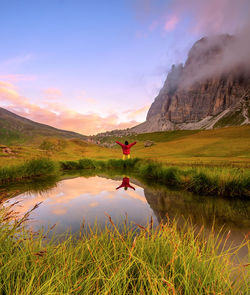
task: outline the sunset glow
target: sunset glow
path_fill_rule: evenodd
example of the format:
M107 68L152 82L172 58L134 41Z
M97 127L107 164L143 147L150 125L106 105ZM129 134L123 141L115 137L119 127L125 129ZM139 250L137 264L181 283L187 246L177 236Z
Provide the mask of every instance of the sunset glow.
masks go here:
M0 29L3 46L0 51L0 106L32 120L59 128L78 132L87 135L114 129L124 129L145 121L147 111L163 84L171 64L184 62L191 45L199 38L207 34L228 33L235 33L247 24L250 4L248 0L198 1L157 1L80 1L76 0L70 1L15 1L2 1L0 7L2 14L0 21Z

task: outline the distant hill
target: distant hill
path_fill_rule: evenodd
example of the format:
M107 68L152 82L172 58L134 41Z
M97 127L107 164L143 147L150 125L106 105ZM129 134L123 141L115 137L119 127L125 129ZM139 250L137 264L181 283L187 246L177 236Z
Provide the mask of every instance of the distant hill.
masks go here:
M45 137L54 137L67 139L71 139L75 138L85 140L88 138L83 135L74 132L58 129L44 124L38 123L23 117L15 114L5 109L0 107L0 144L21 143L19 142L35 141L41 139Z

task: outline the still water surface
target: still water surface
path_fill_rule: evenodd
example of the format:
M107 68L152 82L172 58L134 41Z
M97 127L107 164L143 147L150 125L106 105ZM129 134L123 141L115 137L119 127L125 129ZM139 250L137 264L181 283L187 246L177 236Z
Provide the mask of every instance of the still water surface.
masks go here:
M125 218L138 224L145 225L152 215L155 225L168 216L171 220L175 217L183 218L191 218L193 223L200 227L204 224L207 231L210 230L214 222L217 229L223 226L226 231L231 231L230 239L235 245L241 243L250 229L250 202L246 201L229 199L214 197L204 197L181 191L172 191L162 187L153 187L152 185L144 184L133 178L119 176L110 178L98 176L86 177L73 176L73 177L59 181L50 189L33 192L24 188L18 191L22 191L14 197L6 201L5 205L14 203L19 200L19 203L14 206L14 210L21 216L37 204L41 202L38 208L32 212L30 216L29 225L35 230L42 226L47 227L57 224L56 233L63 233L66 229L70 228L73 233L78 231L84 219L86 223L92 225L96 222L103 226L107 220L105 213L109 214L115 222L122 222ZM246 249L242 254L247 254Z

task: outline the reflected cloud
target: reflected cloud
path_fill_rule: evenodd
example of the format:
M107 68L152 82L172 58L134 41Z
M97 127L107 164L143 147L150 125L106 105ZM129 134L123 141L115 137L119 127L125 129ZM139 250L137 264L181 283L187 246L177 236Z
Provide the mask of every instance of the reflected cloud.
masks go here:
M54 209L50 212L56 215L63 215L67 213L67 210L64 208L65 209L61 208L57 208L59 209Z
M113 194L108 194L110 195L106 195L105 198L106 199L114 199L115 197L115 195Z
M134 191L128 191L127 194L128 196L127 197L131 199L135 199L140 201L144 203L148 203L147 202L144 196L145 195L141 195L139 194Z
M59 224L55 231L61 233L70 227L74 232L78 230L83 218L89 224L94 224L97 220L99 224L103 224L107 221L106 212L112 216L112 219L120 222L122 216L127 213L130 220L139 223L146 223L147 217L153 214L145 198L143 189L137 185L133 184L137 190L124 191L123 189L119 191L115 189L122 182L119 180L108 179L103 177L96 176L94 177L79 177L71 179L66 179L59 182L55 187L43 194L27 192L8 200L8 205L13 204L17 201L21 202L11 208L17 213L17 217L22 217L25 213L33 208L37 203L42 202L40 206L31 213L27 225L38 229L41 225L45 227L52 224Z
M93 202L88 205L91 207L96 207L100 204L97 202Z
M48 191L45 195L33 194L25 193L10 200L10 203L13 203L18 200L21 200L21 203L14 207L18 212L22 215L33 208L37 203L42 202L51 208L51 212L57 215L62 215L66 213L65 204L69 204L73 201L76 201L80 199L85 196L89 200L88 202L87 206L94 208L100 204L96 201L90 200L89 199L90 196L94 197L99 196L104 199L115 200L117 193L114 188L121 182L96 176L88 178L79 177L72 179L67 179L62 181L58 183L56 187ZM143 200L143 197L138 194L132 194L132 195L128 193L128 196L132 197L132 199L136 199ZM21 204L20 208L16 207Z

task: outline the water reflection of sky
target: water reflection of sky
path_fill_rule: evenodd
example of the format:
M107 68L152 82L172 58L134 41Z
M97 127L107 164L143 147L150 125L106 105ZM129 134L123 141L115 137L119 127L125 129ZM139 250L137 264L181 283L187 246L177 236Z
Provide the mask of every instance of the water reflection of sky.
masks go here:
M129 188L125 191L123 187L116 191L116 188L121 185L121 180L113 180L96 176L88 178L80 177L64 180L59 182L56 187L45 193L41 194L37 193L33 194L27 192L9 200L7 204L12 204L17 201L22 201L14 206L14 210L18 211L20 216L33 208L35 204L42 202L42 204L34 211L30 215L32 227L35 229L41 225L45 226L57 223L57 231L62 232L67 228L71 227L72 231L77 231L84 218L86 223L93 224L96 220L103 225L107 219L105 212L112 216L112 220L120 222L127 214L128 220L141 224L145 224L150 216L153 216L156 222L154 214L147 202L144 195L144 189L135 184L132 184L135 190Z

